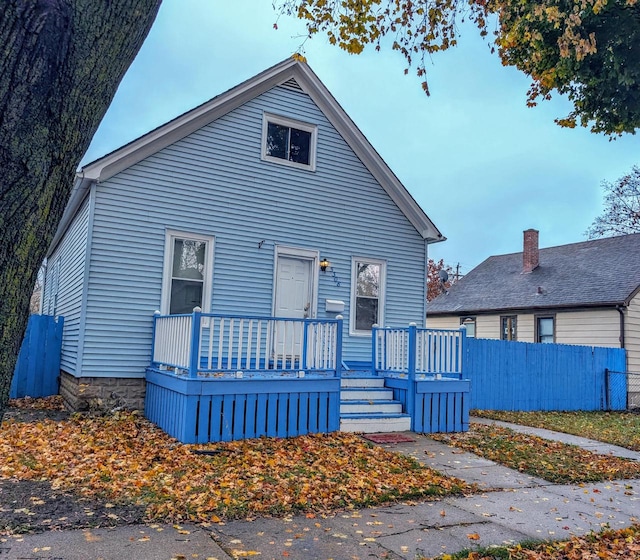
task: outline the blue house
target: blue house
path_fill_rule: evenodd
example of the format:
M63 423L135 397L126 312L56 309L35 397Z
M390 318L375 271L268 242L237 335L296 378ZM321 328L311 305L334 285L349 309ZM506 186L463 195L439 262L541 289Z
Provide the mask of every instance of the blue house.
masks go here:
M310 384L305 394L324 392L312 383L328 382L331 388L343 370L371 370L373 325L423 326L425 318L427 246L445 239L306 63L293 58L284 61L109 154L80 169L66 212L49 251L42 313L65 316L61 363L61 393L70 408L79 409L90 399L115 400L137 408L147 407L147 415L163 425L149 408L150 394L158 389L164 371L173 376L171 387L193 377L220 381L215 389L197 388L198 393L223 394L223 383L258 382L258 373L279 371L279 379ZM223 414L207 406L190 401L200 416ZM263 378L263 389L273 391L274 379ZM254 387L245 394L259 394L261 389Z

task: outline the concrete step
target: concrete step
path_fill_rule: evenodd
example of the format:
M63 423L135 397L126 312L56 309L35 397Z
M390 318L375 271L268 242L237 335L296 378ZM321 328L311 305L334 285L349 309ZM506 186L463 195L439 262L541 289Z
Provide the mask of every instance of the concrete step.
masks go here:
M399 401L389 400L347 400L341 401L340 408L341 415L348 413L402 413L402 405Z
M389 389L373 387L374 388L341 388L341 401L362 400L366 401L385 400L393 400L393 391Z
M347 414L341 415L340 426L340 431L349 432L376 433L385 432L394 432L409 431L411 428L411 418L405 414L382 414L378 415L366 414Z
M384 378L374 377L341 377L341 387L346 388L358 388L369 387L380 388L384 387Z

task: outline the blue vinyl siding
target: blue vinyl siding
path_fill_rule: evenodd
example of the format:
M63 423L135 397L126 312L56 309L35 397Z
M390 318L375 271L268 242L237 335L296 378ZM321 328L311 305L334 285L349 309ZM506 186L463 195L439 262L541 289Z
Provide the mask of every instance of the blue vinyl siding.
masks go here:
M57 248L48 259L43 306L43 313L48 313L52 298L56 296L52 293L55 282L54 274L58 274L57 302L55 308L55 315L64 317L61 357L61 369L72 374L76 373L81 332L82 295L87 246L89 221L89 197L87 197ZM59 260L59 270L55 272L56 264Z
M82 376L142 377L150 359L152 312L160 308L165 237L166 228L214 236L212 308L203 311L227 314L272 315L275 244L315 250L329 259L342 285L336 286L331 271L319 274L317 317L336 318L324 311L325 298L345 301L345 325L350 312L351 260L352 255L387 260L385 324L406 326L411 320L423 325L425 286L425 248L423 239L307 95L284 87L277 87L98 185L94 220ZM317 166L314 172L260 160L263 110L318 125ZM349 337L345 328L344 358L348 360L370 360L370 337Z

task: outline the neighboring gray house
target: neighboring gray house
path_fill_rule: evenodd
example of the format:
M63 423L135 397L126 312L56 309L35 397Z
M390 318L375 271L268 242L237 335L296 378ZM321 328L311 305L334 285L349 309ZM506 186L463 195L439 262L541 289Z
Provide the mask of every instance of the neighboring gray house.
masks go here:
M440 295L428 304L428 328L456 328L465 323L469 336L484 338L626 348L628 371L640 373L640 237L640 233L538 249L538 231L530 229L524 232L523 252L489 257L452 286L448 292ZM634 393L640 391L640 387L629 387Z
M62 394L69 405L75 408L84 397L114 393L139 407L144 396L144 374L150 360L153 312L184 313L199 305L205 312L269 316L335 318L338 312L345 316L343 358L349 365L370 361L372 323L393 325L424 324L427 244L445 239L305 62L288 59L79 170L64 217L48 254L42 313L65 316L61 372Z

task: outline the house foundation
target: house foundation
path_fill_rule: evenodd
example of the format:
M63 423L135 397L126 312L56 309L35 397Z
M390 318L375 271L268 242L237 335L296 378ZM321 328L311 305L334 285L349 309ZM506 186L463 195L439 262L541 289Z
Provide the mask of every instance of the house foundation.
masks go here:
M144 379L111 378L95 377L84 377L78 378L66 372L60 371L60 392L66 408L72 411L110 411L121 408L143 411L146 391L146 383Z

